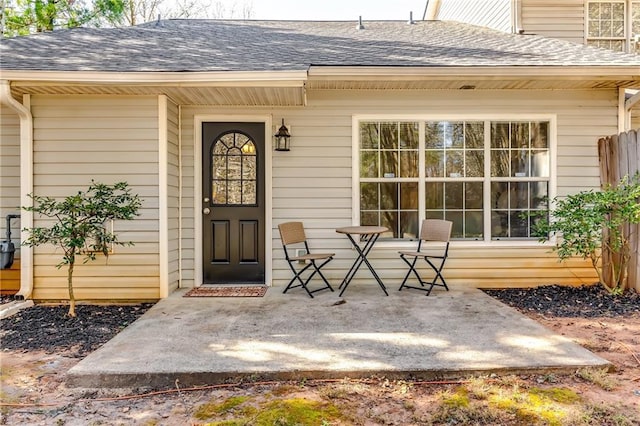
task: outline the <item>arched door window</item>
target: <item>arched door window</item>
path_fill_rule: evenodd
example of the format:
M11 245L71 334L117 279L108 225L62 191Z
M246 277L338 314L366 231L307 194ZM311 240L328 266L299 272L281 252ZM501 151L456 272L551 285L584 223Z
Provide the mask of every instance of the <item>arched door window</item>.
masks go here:
M213 205L256 205L257 183L257 158L256 145L253 140L243 133L233 131L224 134L215 141L212 148L212 195L211 199Z

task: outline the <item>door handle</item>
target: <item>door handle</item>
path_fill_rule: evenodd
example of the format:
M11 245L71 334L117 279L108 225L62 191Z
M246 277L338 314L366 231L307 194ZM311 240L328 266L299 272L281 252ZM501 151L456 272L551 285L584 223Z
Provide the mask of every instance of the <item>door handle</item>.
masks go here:
M203 209L203 213L206 215L210 214L210 210L211 211L208 207L206 207Z

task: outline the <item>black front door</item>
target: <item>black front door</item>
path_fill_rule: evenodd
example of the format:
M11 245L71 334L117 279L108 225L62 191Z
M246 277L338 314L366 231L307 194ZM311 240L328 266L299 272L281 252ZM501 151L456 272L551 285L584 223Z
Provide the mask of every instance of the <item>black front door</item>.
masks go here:
M202 213L203 217L203 282L224 284L237 283L265 283L265 184L264 180L265 128L264 123L237 123L233 122L219 123L202 123L203 193Z

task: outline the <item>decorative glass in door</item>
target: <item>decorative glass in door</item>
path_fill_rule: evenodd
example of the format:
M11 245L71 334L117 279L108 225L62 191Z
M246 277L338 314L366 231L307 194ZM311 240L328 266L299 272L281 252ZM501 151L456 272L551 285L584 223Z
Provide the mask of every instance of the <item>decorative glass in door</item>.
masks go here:
M243 205L257 205L257 163L256 146L253 140L245 134L233 131L222 135L213 143L212 152L212 205L224 206Z

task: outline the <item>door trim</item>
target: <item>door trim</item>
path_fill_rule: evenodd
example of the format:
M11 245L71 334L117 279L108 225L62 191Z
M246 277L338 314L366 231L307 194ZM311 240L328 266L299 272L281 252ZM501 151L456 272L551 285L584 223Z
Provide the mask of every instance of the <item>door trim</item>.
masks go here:
M202 202L202 123L207 122L259 122L264 123L265 131L265 165L264 169L265 191L265 284L270 287L272 279L272 145L272 140L272 115L244 115L236 114L230 115L196 114L194 118L194 196L193 200L194 232L194 284L197 288L203 284L203 222L201 212L203 207Z

